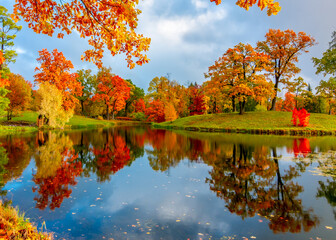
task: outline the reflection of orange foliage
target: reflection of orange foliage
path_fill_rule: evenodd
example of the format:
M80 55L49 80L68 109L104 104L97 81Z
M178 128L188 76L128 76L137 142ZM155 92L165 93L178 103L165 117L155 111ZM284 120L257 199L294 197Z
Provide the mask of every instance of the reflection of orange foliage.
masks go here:
M301 139L299 139L299 146L297 140L298 139L294 139L293 146L294 156L297 157L298 157L301 153L303 157L306 157L309 152L310 154L311 150L309 140L305 138Z
M297 120L299 119L300 124L299 122L298 126L306 127L307 125L308 127L309 121L310 114L303 108L299 110L298 110L295 108L294 108L292 116L292 121L294 126L297 126Z
M93 152L97 159L97 163L98 175L102 176L106 176L111 173L115 173L122 169L126 165L127 165L130 159L130 151L126 144L125 140L120 136L113 136L113 142L111 141L105 144L104 148L100 149L95 147L93 148Z
M75 185L78 183L74 180L82 173L82 166L80 162L73 162L78 156L73 154L73 152L68 152L65 154L65 158L70 158L65 161L63 161L61 167L56 171L56 175L45 178L35 178L35 175L33 181L39 186L32 189L35 193L36 190L40 196L33 199L37 201L36 207L40 209L45 209L49 205L50 210L53 210L60 207L65 197L67 198L71 196L72 191L69 187L69 185Z

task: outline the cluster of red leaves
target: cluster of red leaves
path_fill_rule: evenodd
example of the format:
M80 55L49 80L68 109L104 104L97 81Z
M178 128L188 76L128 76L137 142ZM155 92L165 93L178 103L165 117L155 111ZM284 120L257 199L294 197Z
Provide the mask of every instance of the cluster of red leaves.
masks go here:
M52 176L45 178L34 178L33 181L39 186L33 188L33 192L37 191L40 196L33 199L37 201L36 207L43 210L49 205L49 209L53 210L60 207L65 197L69 198L72 192L69 188L69 184L73 186L77 184L76 179L82 172L82 167L81 162L73 162L78 156L72 153L68 152L69 156L71 153L70 159L63 161L62 166L56 171L56 176Z
M293 146L294 156L296 157L301 156L306 157L308 153L311 153L310 143L308 139L304 138L298 140L296 139L294 139ZM298 143L299 140L299 145Z
M147 117L147 120L151 122L163 122L165 121L165 117L164 108L165 110L164 104L162 101L158 100L153 100L153 101L149 103L149 107L147 108L145 113Z
M295 107L294 110L292 112L292 121L294 126L299 126L304 127L308 126L309 122L309 120L310 114L303 108L299 110L298 111ZM298 124L297 125L297 121L298 119L300 123Z
M144 99L141 98L139 99L136 101L135 101L133 105L134 105L134 111L137 112L141 112L145 113L146 112L146 108L145 104Z
M39 52L40 57L36 60L41 63L41 67L36 67L35 69L38 73L34 75L35 83L47 82L55 86L62 92L63 96L63 106L65 110L73 109L78 102L77 96L81 96L83 87L82 87L80 82L76 80L78 76L77 73L70 73L70 70L74 68L74 67L71 61L65 58L62 52L58 52L55 48L52 53L49 53L47 49L43 49L43 50Z
M204 113L206 109L205 103L204 100L204 95L202 91L199 86L195 86L197 87L190 87L190 105L189 107L190 115L200 115Z

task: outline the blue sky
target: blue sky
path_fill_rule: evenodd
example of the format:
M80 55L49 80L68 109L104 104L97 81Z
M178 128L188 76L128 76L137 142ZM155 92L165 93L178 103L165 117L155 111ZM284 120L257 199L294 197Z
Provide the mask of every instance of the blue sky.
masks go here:
M235 5L236 0L223 0L221 5L217 6L208 0L142 0L138 6L143 11L139 17L138 32L152 39L151 47L147 55L151 59L149 63L131 70L126 67L126 62L123 55L113 57L106 51L103 61L104 65L112 67L113 72L126 79L131 79L137 85L147 90L149 82L156 76L166 76L168 72L171 79L183 84L194 82L201 83L205 81L204 74L207 70L228 48L232 47L240 42L255 45L257 41L263 40L269 28L286 30L291 29L297 32L303 31L317 39L318 45L309 49L310 53L301 55L299 66L302 70L300 75L315 87L324 76L316 76L314 67L311 60L312 57L321 57L323 52L328 48L328 44L331 39L331 33L336 30L335 12L336 0L278 0L283 10L276 16L268 17L265 11L261 12L258 7L254 7L248 12ZM83 51L89 47L85 40L74 34L58 39L35 33L23 22L18 22L23 26L23 30L17 34L15 45L18 55L16 63L10 65L11 71L22 75L28 80L34 82L34 69L37 65L38 51L47 48L50 52L55 48L63 52L67 59L71 60L76 69L92 69L95 73L98 69L93 65L80 60ZM15 0L1 0L1 4L11 11Z

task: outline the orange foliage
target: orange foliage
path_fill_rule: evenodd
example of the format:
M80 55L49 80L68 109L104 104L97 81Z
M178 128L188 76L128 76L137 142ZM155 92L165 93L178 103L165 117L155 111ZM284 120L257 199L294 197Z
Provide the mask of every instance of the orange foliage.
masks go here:
M188 108L190 112L190 115L199 115L204 114L206 109L204 100L204 96L203 91L200 86L196 85L197 86L192 86L188 88L189 92L190 104Z
M165 114L164 110L165 110L164 104L162 101L158 100L153 100L153 101L149 103L149 107L147 108L145 113L147 116L147 120L153 122L161 122L165 121Z
M134 111L137 112L141 112L145 113L146 109L145 103L143 99L142 98L138 99L138 100L134 102Z
M9 83L8 79L3 79L1 75L1 71L0 74L0 87L4 87L9 85ZM5 62L5 58L3 57L3 53L0 49L0 65L4 63Z
M43 50L39 52L40 57L36 60L41 63L41 67L36 67L35 69L38 73L34 75L35 79L35 83L49 82L50 84L54 85L62 92L63 96L63 107L66 111L74 108L79 101L75 96L81 96L83 87L82 87L80 82L76 80L78 76L77 73L70 73L70 70L74 68L70 60L67 60L64 56L62 52L58 52L55 48L52 53L49 53L47 49L43 49Z
M31 83L27 81L20 75L11 73L8 78L10 83L6 88L10 91L6 96L10 101L10 103L7 110L8 112L8 120L10 120L12 116L13 113L17 113L26 109L30 103L32 94Z
M126 101L130 96L131 89L126 81L117 75L114 75L109 72L104 70L98 75L97 79L99 83L97 87L97 92L92 99L95 101L102 101L106 104L107 108L107 114L109 119L110 107L112 110L113 114L121 110L125 107Z
M267 7L268 8L267 13L269 16L273 14L274 15L276 15L281 9L281 8L278 2L274 2L274 0L237 0L236 4L241 7L247 10L251 7L258 2L258 4L257 4L260 9L263 10ZM215 2L217 5L221 3L221 0L210 0L210 2Z
M283 102L283 110L288 112L293 111L293 110L295 107L295 98L294 100L295 95L289 92L288 91L285 95L285 100Z
M130 68L135 67L134 58L137 59L136 64L141 65L148 62L148 57L141 52L147 51L151 40L135 32L137 25L138 15L142 12L136 8L138 0L119 1L111 0L104 0L100 1L94 0L71 0L67 1L45 0L16 0L14 7L14 14L12 17L17 21L21 18L29 24L27 25L37 33L41 33L53 36L55 29L59 29L63 33L58 33L57 38L63 38L64 33L69 34L74 31L78 32L81 38L88 38L88 43L94 48L85 51L82 59L88 61L92 61L99 67L101 67L104 48L107 48L113 56L122 53L126 53L126 60Z

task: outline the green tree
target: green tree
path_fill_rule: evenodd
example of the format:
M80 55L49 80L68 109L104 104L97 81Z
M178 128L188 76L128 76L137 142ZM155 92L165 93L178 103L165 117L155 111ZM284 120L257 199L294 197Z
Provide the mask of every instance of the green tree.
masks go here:
M125 111L125 115L127 115L133 111L133 109L131 109L132 104L136 101L141 98L143 99L145 95L145 94L143 89L136 86L132 81L133 80L127 79L126 81L128 82L131 89L130 96L130 97L127 101L126 99Z
M8 63L12 62L16 62L14 58L18 55L17 54L12 48L14 45L13 39L14 40L16 36L17 32L21 30L22 27L15 24L15 23L11 18L9 13L7 13L7 9L5 7L1 6L0 7L0 41L1 49L3 53L6 60L4 63L0 64L0 70L1 70L7 67Z
M86 70L82 69L77 71L78 77L77 76L77 81L79 81L83 87L82 92L83 92L82 96L77 96L77 98L80 102L81 105L82 115L86 115L87 114L84 108L84 103L93 96L96 90L97 86L97 78L96 76L91 74L91 70Z
M328 100L329 106L329 114L331 114L331 105L332 101L336 96L336 78L332 77L330 77L328 81L321 80L319 86L316 87L317 93L324 97Z

